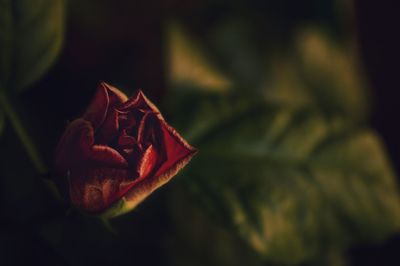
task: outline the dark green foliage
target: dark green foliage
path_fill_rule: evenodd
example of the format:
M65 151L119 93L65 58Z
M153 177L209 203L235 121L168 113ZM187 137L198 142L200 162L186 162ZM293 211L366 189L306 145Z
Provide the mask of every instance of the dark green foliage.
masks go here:
M15 91L21 91L40 78L49 68L60 51L62 42L64 17L63 0L4 0L0 2L0 86L4 89Z
M381 240L400 228L400 207L398 203L399 197L393 172L378 136L371 130L354 128L339 117L325 117L315 109L300 109L248 100L238 97L216 96L196 97L198 104L188 101L186 108L180 105L180 110L191 109L198 112L185 113L185 120L191 120L190 125L185 121L186 135L200 150L198 157L194 159L187 172L186 184L190 187L206 210L221 223L228 226L240 236L255 250L269 260L286 264L295 264L318 257L328 250L337 249L344 249L354 242Z

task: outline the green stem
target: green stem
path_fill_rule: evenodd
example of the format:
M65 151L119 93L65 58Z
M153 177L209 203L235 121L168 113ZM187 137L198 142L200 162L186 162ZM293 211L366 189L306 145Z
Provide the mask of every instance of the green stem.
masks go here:
M103 218L101 218L101 221L104 227L111 233L115 235L117 235L117 231L115 229L112 225L109 219Z
M38 173L42 175L47 173L47 168L42 159L41 158L40 154L37 149L32 140L28 134L21 121L21 120L16 111L11 104L7 96L4 91L0 95L0 105L6 115L11 123L18 137L22 143L33 165Z

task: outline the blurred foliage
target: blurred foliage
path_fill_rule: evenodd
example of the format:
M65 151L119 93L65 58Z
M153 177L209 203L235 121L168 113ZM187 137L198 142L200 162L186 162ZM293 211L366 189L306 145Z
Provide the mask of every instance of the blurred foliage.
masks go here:
M230 6L217 2L203 4L204 8L196 12L201 14L193 18L193 32L199 32L200 45L197 41L195 49L205 47L200 52L213 59L213 63L227 76L237 89L259 94L269 99L289 105L315 105L325 113L338 113L357 121L365 121L368 111L368 91L358 56L351 24L351 15L350 6L338 1L308 1L296 3L289 1L263 1L251 1L247 3L235 0ZM205 23L203 18L213 6L221 12ZM186 44L195 43L189 41L193 36L175 36L174 45L180 45L182 39L187 39ZM196 62L187 57L186 61L193 62L192 67L186 66L186 72L197 67ZM204 31L197 30L202 22L207 24ZM181 52L181 57L185 57L185 53ZM176 67L172 60L172 69Z
M284 104L308 106L313 105L317 106L322 111L327 114L339 114L355 121L365 121L367 114L368 97L365 83L361 77L358 62L354 56L349 46L345 46L334 42L326 33L316 27L310 27L301 29L296 34L296 39L289 51L283 52L278 52L270 57L272 57L269 63L269 70L264 85L264 92L266 97L273 100Z
M215 223L215 220L211 219L207 212L204 212L204 206L198 204L197 195L186 189L184 185L178 185L171 194L170 211L174 219L175 233L170 239L168 251L170 261L172 265L199 265L224 266L247 265L251 266L274 265L283 265L283 263L275 262L258 254L255 250L236 234L232 234L232 229L222 223ZM346 259L343 252L332 247L332 249L325 249L324 254L319 257L315 257L310 261L304 262L299 265L331 265L333 266L346 265Z
M63 0L4 0L0 2L0 53L1 57L0 68L0 86L4 89L15 91L21 91L39 79L49 68L54 61L61 49L63 30L64 4Z
M210 265L208 266L225 265L233 266L246 265L262 265L261 257L236 235L231 233L229 229L220 224L214 223L203 210L202 206L192 203L196 202L193 194L189 192L183 184L177 184L171 193L169 205L169 211L173 217L174 233L170 238L167 251L172 265L180 266L187 265Z
M199 43L187 37L188 33L177 23L172 22L166 29L166 33L167 38L166 45L166 54L169 64L167 77L172 86L182 86L194 84L202 88L213 90L226 90L232 86L231 81L226 78L212 63L206 55L201 47L199 47Z
M299 7L299 13L291 17L295 9L288 0L275 6L273 1L265 1L268 8L244 8L260 2L246 4L236 0L227 11L217 3L204 4L204 10L197 12L205 15L209 6L218 5L220 12L203 28L199 26L202 15L189 19L191 31L175 23L169 25L169 49L170 88L175 92L169 94L169 111L174 123L184 136L200 150L199 154L188 167L180 198L190 198L192 203L180 203L176 200L171 204L177 225L182 231L177 238L181 240L189 255L175 257L180 266L197 260L200 265L239 265L245 260L247 265L346 265L345 251L354 243L381 241L400 229L400 212L399 197L395 176L380 139L373 131L364 127L368 117L369 94L351 30L347 27L351 21L351 6L339 1L328 1L323 4L310 0L308 13ZM230 86L219 86L203 83L217 68ZM189 74L206 65L211 66L209 72L203 70L194 75ZM209 242L230 244L218 245L211 251L206 248ZM199 63L198 54L208 59L207 64ZM249 248L242 248L245 242Z
M250 94L252 88L259 89L255 92L270 100L288 105L303 106L315 105L326 113L338 113L356 120L365 120L367 109L367 91L360 75L357 61L349 48L333 42L322 30L315 27L300 29L296 35L296 39L290 48L272 50L266 57L246 54L249 50L255 53L253 47L238 47L228 55L225 64L228 68L237 67L236 71L230 75L231 81L238 89L246 88ZM186 64L184 72L180 72L187 80L192 77L186 73L199 67L198 60L185 53L185 49L192 49L187 47L183 49L175 49L182 54L174 56L180 58L181 63L185 60L192 63L192 68ZM232 43L238 45L235 39L227 39L220 42L220 49L226 53L226 46L232 49ZM206 80L207 75L202 79L199 72L198 77L192 79L191 83L204 88L211 87L207 84L201 84L198 80ZM172 47L179 47L186 36L176 34ZM231 35L240 40L246 39L242 33L234 31ZM179 69L179 64L175 61L171 61L171 69ZM231 31L240 27L231 24L225 27ZM261 70L259 77L251 76ZM176 75L171 75L176 81L180 79ZM190 40L186 40L186 44L190 44ZM259 66L251 66L255 62ZM249 74L248 78L244 77Z
M185 118L192 123L184 123L179 127L185 134L201 151L190 167L185 181L208 212L223 224L228 226L239 234L255 250L271 261L292 265L318 257L328 250L345 248L355 241L381 240L400 228L400 209L398 193L393 172L378 137L369 130L353 128L339 117L326 118L314 109L291 109L286 106L267 104L261 101L249 101L242 97L210 96L208 100L197 95L188 102L189 96L182 97L185 101L185 106L178 106L177 110L198 110L192 114L185 112Z
M317 104L321 110L328 112L331 111L351 118L355 120L365 119L367 113L368 97L368 90L367 85L362 76L360 63L355 48L352 43L349 44L336 42L326 33L316 27L307 27L299 30L296 35L295 47L293 47L295 61L294 67L303 78L303 92ZM294 87L297 85L294 84L287 87ZM307 93L305 87L310 91Z

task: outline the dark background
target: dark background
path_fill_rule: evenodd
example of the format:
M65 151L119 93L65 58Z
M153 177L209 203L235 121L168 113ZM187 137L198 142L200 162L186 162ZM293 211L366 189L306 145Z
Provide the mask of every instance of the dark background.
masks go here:
M171 16L179 17L194 31L201 34L219 16L223 15L229 8L222 5L213 10L204 11L204 4L199 0L185 1L174 0L162 1L150 0L132 3L128 1L114 1L110 6L105 0L99 2L99 9L92 11L94 17L98 17L97 22L84 21L84 16L79 12L86 12L84 3L81 11L73 8L76 3L71 3L68 12L64 47L58 60L45 77L21 95L21 107L24 113L35 109L35 116L26 123L38 142L47 144L39 147L47 162L51 162L53 151L67 121L73 119L81 114L96 88L100 79L130 91L141 87L156 104L162 104L164 96L168 93L166 88L163 37L163 23ZM355 22L357 38L366 72L372 91L372 108L370 122L383 138L398 174L400 169L400 132L399 121L400 107L398 103L399 53L400 42L399 31L399 4L393 1L356 0L355 5ZM118 219L114 222L125 235L119 239L119 245L111 247L115 255L127 250L132 254L124 254L115 261L125 265L163 265L167 256L165 237L171 233L167 207L162 203L166 193L162 191L150 198L145 208L140 208L127 219ZM41 230L40 225L43 221L52 221L65 214L65 209L60 209L58 204L52 204L43 191L43 198L39 200L46 202L46 209L52 209L51 215L41 209L28 219L23 215L17 221L9 219L9 207L3 207L2 230L6 240L2 244L2 251L7 265L17 264L24 265L70 265L57 251L57 247L51 246ZM349 251L349 257L353 265L399 265L400 236L394 236L383 244L371 245L359 245ZM22 152L22 148L5 142L15 137L11 129L7 129L2 140L2 149L8 147ZM92 225L87 228L86 234L102 234L104 229L101 224L87 217ZM307 4L293 2L293 17L300 14L307 16ZM87 261L86 265L100 265L113 263L113 258L105 256L101 261ZM270 7L259 1L251 1L249 5L268 13ZM73 214L69 218L72 230L83 222ZM99 243L81 243L93 254L100 251L94 249ZM109 246L105 243L100 252L105 252ZM128 228L143 228L132 233ZM21 162L28 159L16 155ZM34 184L35 188L42 189L40 184ZM69 244L74 245L74 240L70 237Z
M383 2L355 0L356 21L359 44L369 81L372 86L373 100L373 108L371 120L372 126L381 134L398 173L400 169L400 128L397 122L400 111L400 106L398 100L400 94L398 88L398 75L399 71L398 64L400 57L399 49L400 45L400 36L396 33L400 24L399 18L396 14L399 9L399 3L395 1L381 1ZM353 250L354 259L357 265L395 265L399 262L398 251L400 248L400 236L395 236L382 246L374 247L360 247Z

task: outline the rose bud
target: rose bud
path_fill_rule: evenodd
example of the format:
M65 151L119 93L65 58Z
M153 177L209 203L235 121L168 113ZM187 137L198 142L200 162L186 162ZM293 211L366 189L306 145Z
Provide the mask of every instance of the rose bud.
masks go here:
M130 99L116 88L102 82L99 86L98 90L83 116L69 123L56 149L55 162L55 171L58 181L67 185L70 200L77 208L87 213L98 214L110 217L124 213L132 209L156 189L166 183L181 169L185 166L196 152L171 126L166 123L156 106L147 99L140 90Z

